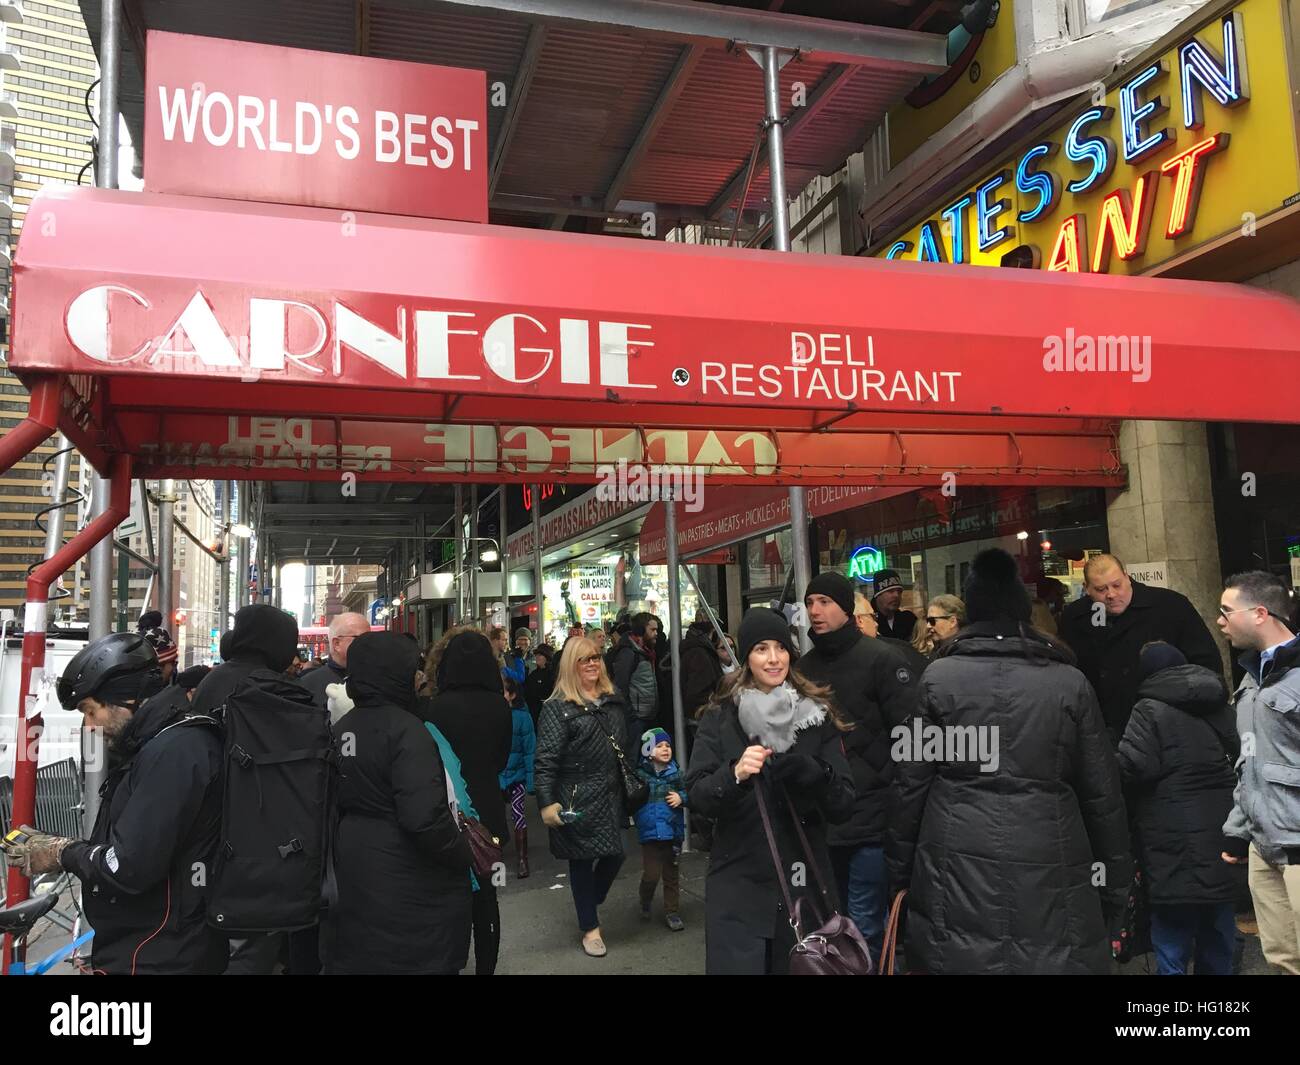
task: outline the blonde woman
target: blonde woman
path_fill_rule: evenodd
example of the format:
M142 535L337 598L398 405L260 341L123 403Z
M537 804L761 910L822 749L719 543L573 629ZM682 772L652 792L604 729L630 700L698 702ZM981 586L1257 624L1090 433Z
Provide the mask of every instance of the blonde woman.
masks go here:
M739 626L739 669L725 677L713 702L703 712L687 776L689 806L696 813L714 820L714 838L706 887L706 972L710 974L784 974L794 939L754 792L762 788L779 854L786 869L804 864L804 854L792 821L799 817L828 896L821 898L813 869L788 881L792 898L809 896L822 913L839 902L826 841L826 824L844 822L853 812L854 785L841 743L843 725L827 688L813 685L792 669L794 649L786 618L764 607L749 610ZM801 908L806 922L811 911L807 902Z
M932 660L943 645L952 638L966 621L966 608L962 600L954 595L943 594L932 598L927 606L924 624L917 627L911 642L914 649Z
M624 794L616 747L626 754L625 703L610 681L597 646L583 635L569 638L562 652L552 696L544 704L539 717L534 762L534 783L541 816L548 829L551 854L569 862L569 879L582 938L581 947L590 957L604 957L608 952L601 936L598 913L623 862Z

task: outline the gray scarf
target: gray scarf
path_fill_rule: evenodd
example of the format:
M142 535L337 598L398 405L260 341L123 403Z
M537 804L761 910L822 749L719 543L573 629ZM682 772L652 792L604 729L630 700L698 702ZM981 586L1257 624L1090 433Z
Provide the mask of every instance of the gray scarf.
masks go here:
M793 747L799 730L819 724L827 719L826 708L814 700L800 696L797 690L789 682L766 693L755 687L741 688L736 700L740 725L747 737L756 737L761 744L772 749L776 753L785 753Z

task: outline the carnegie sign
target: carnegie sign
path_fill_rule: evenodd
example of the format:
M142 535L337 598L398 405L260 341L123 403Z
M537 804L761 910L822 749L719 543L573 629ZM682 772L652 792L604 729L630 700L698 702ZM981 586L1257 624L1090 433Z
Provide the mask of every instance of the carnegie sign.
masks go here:
M487 168L486 74L478 71L152 31L147 36L147 80L145 110L145 187L151 191L278 202L482 222L487 218Z
M1174 34L1172 42L1128 66L1065 121L1025 143L977 181L959 190L907 231L882 245L877 253L882 258L1034 268L1050 271L1137 274L1204 242L1237 230L1250 236L1257 220L1300 199L1300 176L1287 49L1290 32L1279 0L1246 0L1232 9L1218 3L1214 15Z

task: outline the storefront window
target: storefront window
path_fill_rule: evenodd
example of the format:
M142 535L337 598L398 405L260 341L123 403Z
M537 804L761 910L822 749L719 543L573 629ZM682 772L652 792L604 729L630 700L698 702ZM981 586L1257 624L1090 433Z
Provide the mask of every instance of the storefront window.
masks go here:
M791 531L787 528L747 541L746 548L747 588L753 589L779 587L784 585L792 556Z

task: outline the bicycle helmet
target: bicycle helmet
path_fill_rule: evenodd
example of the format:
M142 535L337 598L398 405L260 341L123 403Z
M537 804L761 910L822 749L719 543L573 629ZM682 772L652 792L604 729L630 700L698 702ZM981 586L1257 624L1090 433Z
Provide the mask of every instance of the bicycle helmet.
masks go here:
M98 694L113 681L139 674L141 690L149 672L158 673L158 657L151 643L141 633L113 633L92 642L74 656L65 668L57 684L56 691L59 702L66 710L75 710L81 700Z

